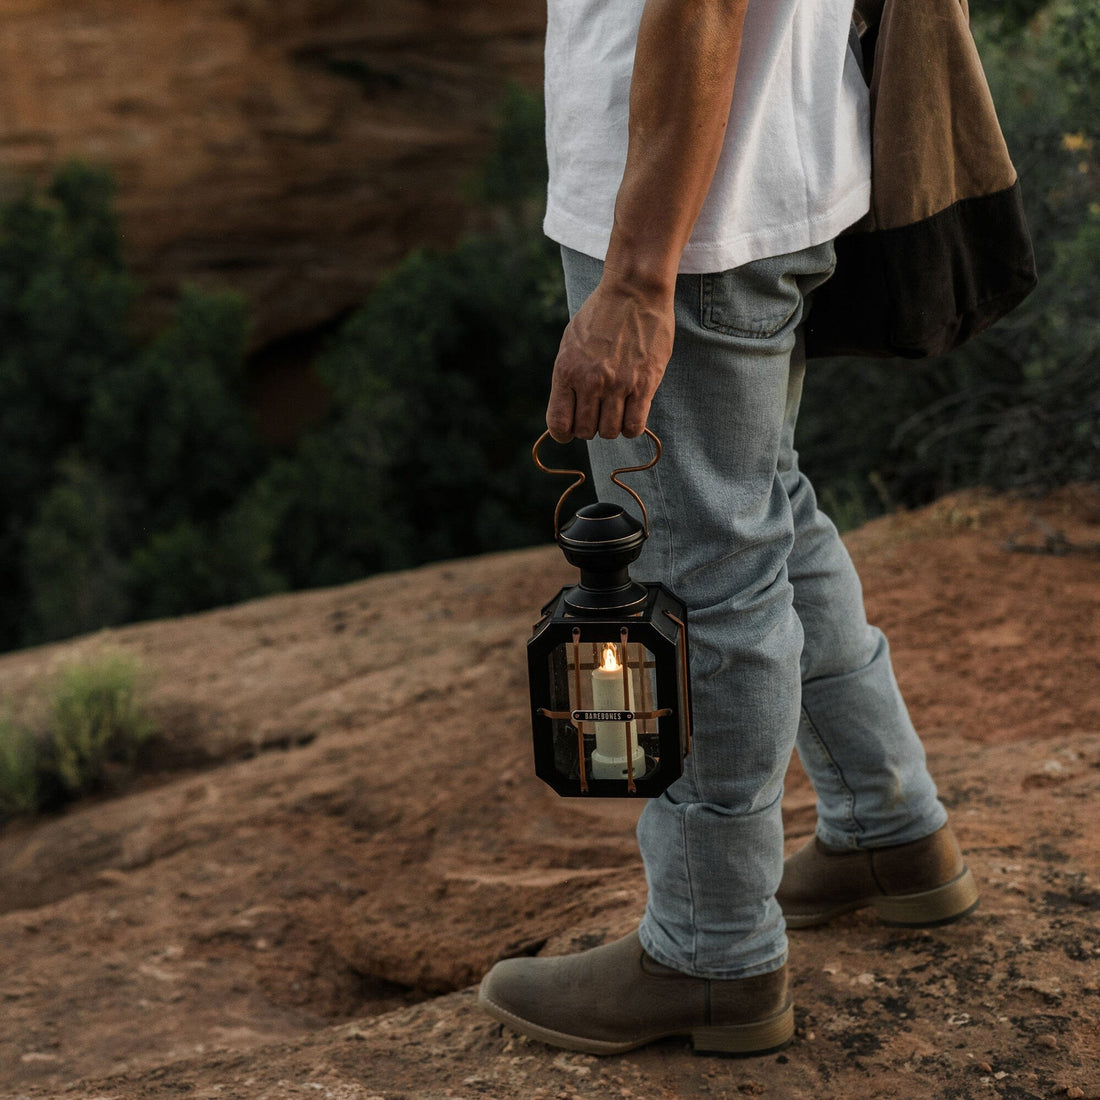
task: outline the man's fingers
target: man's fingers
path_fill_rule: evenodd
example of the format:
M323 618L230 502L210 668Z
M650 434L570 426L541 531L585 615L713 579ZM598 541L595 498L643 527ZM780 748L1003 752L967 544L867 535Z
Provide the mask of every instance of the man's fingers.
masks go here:
M613 439L624 433L624 410L626 402L622 398L616 395L605 398L600 405L598 428L599 435L605 439Z
M547 409L546 422L552 438L559 443L566 443L575 438L590 440L598 434L601 438L612 439L621 436L634 438L642 434L645 428L652 399L630 395L625 398L615 395L605 396L602 401L580 397L568 385L553 386Z
M622 416L622 434L628 438L635 438L642 434L645 429L651 404L651 399L642 399L632 394L626 402Z
M597 433L600 422L600 401L593 399L587 399L582 395L578 395L574 410L572 430L576 437L587 440L592 439Z
M546 415L546 423L552 438L558 443L569 443L574 437L574 421L575 395L572 389L556 384L552 384Z

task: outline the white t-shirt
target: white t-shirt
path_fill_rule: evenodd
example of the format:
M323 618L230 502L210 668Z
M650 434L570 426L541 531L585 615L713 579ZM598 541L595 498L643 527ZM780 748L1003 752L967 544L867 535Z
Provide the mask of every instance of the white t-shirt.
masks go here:
M715 177L681 261L681 273L720 272L763 257L795 251L831 239L867 212L870 193L870 139L868 91L850 43L852 0L751 0L747 14L728 131ZM545 231L551 239L597 259L605 258L610 236L614 203L626 160L629 93L638 29L645 0L549 0L546 64L547 137L550 175Z

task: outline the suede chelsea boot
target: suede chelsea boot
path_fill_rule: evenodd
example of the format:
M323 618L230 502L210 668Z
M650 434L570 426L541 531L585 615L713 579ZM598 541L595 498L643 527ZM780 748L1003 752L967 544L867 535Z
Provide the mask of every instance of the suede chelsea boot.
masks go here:
M512 958L497 963L481 983L478 1002L492 1017L518 1032L556 1047L598 1055L619 1054L668 1036L690 1035L695 1051L746 1055L770 1052L785 1046L793 1036L794 1020L785 967L773 972L739 979L722 980L693 977L656 963L642 948L636 932L612 943L570 956Z
M841 914L870 905L886 923L921 928L948 923L969 913L978 905L978 890L950 827L946 825L929 836L907 844L868 850L839 850L828 847L816 837L785 861L782 881L777 894L788 928L797 929L821 924Z

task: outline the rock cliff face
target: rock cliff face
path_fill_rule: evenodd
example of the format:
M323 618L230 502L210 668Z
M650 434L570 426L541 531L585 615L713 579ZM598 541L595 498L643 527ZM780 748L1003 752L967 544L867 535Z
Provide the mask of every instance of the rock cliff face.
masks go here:
M110 166L118 180L127 254L156 305L166 303L181 281L235 287L252 303L255 346L323 324L358 302L380 274L414 244L448 244L471 222L461 189L490 136L502 86L510 78L534 86L540 79L545 0L93 0L0 0L0 179L8 187L16 175L47 176L53 165L71 156Z

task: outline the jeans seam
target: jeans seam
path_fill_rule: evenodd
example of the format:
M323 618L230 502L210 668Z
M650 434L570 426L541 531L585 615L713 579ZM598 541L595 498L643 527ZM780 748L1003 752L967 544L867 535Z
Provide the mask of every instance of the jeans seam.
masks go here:
M864 833L864 828L855 813L855 796L854 792L847 782L843 773L818 730L811 716L803 706L801 712L809 730L833 774L845 793L845 801L847 808L847 817L848 821L858 833Z
M698 927L695 919L696 909L696 904L692 863L687 832L687 816L691 808L691 804L684 804L682 811L679 815L680 821L681 845L684 854L685 874L688 896L689 911L692 917L691 922L691 944L690 951L691 965L694 970L698 965Z
M661 515L666 537L666 542L668 549L666 571L666 584L671 588L675 588L674 582L675 546L673 535L673 528L670 520L671 510L668 505L658 464L653 470L653 477L657 496L660 502Z

